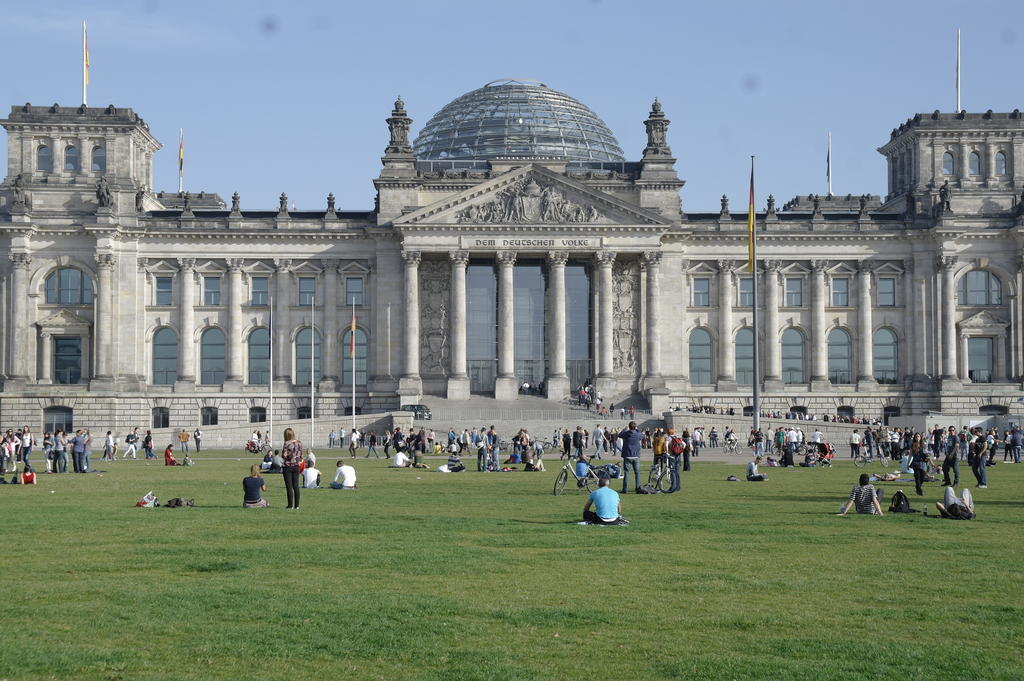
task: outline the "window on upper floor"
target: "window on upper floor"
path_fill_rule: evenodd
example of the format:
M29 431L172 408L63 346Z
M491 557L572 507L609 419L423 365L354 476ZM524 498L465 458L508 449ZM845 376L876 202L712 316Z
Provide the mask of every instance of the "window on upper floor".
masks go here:
M801 307L803 304L802 294L803 290L803 279L798 277L787 277L785 280L785 307Z
M267 306L269 303L269 278L264 276L259 277L253 277L251 281L251 306Z
M969 167L968 171L970 176L976 176L981 175L981 156L976 152L972 152L969 156Z
M956 167L954 154L948 151L943 154L942 161L942 174L951 176L955 174Z
M173 303L173 281L172 277L157 277L155 289L155 305L160 306L171 306Z
M92 151L92 156L91 167L92 171L101 172L106 172L107 163L106 162L106 152L104 146L95 146Z
M203 304L206 306L219 306L221 303L221 277L217 276L203 276Z
M957 284L957 301L959 305L988 306L1001 305L1001 282L998 277L984 270L972 270L961 277Z
M303 306L308 306L314 303L316 291L316 279L313 277L300 277L298 280L298 305Z
M52 150L46 144L42 144L37 147L36 158L36 170L43 172L53 172L53 157Z
M876 302L879 307L888 307L896 305L896 279L891 277L881 277L877 280L876 291Z
M65 149L64 156L64 169L68 171L77 172L80 167L80 153L78 148L69 144Z
M364 306L364 280L360 277L346 277L345 284L346 294L345 299L346 305Z
M740 307L753 307L753 279L750 277L744 277L739 279L739 296L738 303Z
M1005 152L1000 151L995 154L995 175L1008 175L1007 162L1007 157Z
M693 306L706 307L710 306L710 278L695 278L693 281Z
M47 304L89 305L93 300L93 289L91 278L76 268L61 268L50 274L45 280L45 299Z
M849 279L845 278L833 278L831 283L832 301L832 307L844 307L849 306Z

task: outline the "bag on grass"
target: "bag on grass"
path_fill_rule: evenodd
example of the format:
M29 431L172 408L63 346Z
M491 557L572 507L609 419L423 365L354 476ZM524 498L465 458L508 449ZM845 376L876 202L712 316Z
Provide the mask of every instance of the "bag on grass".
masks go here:
M155 507L159 505L158 499L153 494L151 490L136 503L135 507L151 508Z
M167 508L173 508L194 507L194 499L177 498L173 498L166 502L164 506Z
M893 495L890 505L889 511L893 513L913 513L917 511L911 507L909 499L905 493L901 490L897 490Z
M639 486L636 490L637 494L657 494L661 491L648 484Z

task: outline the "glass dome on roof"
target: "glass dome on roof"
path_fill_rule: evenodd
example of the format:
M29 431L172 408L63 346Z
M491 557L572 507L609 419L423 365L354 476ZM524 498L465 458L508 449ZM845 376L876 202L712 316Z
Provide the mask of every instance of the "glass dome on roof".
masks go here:
M536 81L516 80L502 80L491 82L452 101L431 118L414 141L415 156L422 160L477 160L504 157L529 158L554 158L579 161L620 162L625 160L615 137L596 114L576 99Z

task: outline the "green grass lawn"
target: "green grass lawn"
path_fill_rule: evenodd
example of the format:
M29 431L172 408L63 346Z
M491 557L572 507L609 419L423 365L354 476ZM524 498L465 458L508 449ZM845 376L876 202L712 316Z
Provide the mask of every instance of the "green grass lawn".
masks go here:
M267 476L272 509L242 510L240 482L253 459L205 460L228 453L204 452L193 469L117 461L101 475L40 475L37 487L0 486L6 542L2 555L0 679L118 679L145 681L272 679L558 680L563 679L767 679L1020 680L1024 608L1021 591L1024 466L1000 465L990 471L991 489L975 491L978 520L961 523L916 515L834 517L859 472L845 462L831 471L767 469L772 479L764 484L724 482L729 473L743 474L740 465L699 463L683 478L684 494L622 497L631 527L576 526L585 496L574 490L552 497L557 460L543 473L445 475L425 470L388 470L383 462L358 460L359 491L303 490L301 511L286 511L281 476ZM161 498L195 497L192 509L135 509L133 503L151 488ZM887 496L902 486L920 508L912 484L887 483ZM930 505L941 497L941 486L929 484L924 498ZM320 466L330 480L334 458L323 454Z

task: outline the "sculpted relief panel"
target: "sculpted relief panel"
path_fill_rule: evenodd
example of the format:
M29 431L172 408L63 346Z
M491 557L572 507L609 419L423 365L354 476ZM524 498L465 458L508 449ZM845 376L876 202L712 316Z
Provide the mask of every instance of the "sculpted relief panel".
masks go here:
M566 198L560 189L550 184L539 184L535 178L523 177L496 193L490 201L469 206L455 214L459 223L485 224L489 223L512 224L555 224L578 223L601 223L606 221L594 206L583 206Z
M639 262L635 261L625 261L617 260L613 266L613 338L614 372L624 374L639 375L641 330L640 325L641 299Z
M436 375L447 376L449 365L449 342L448 297L450 277L450 267L447 260L432 260L424 258L419 268L420 288L421 371L425 375Z

